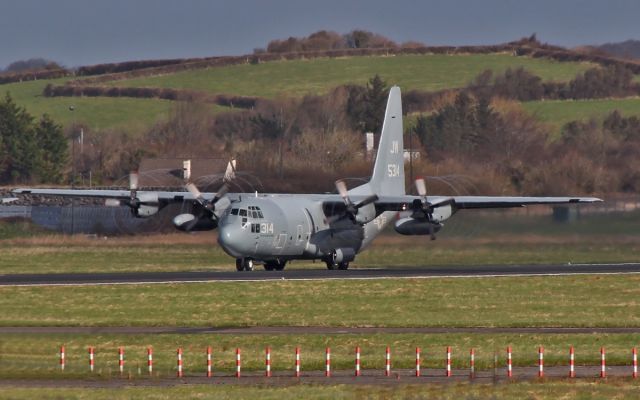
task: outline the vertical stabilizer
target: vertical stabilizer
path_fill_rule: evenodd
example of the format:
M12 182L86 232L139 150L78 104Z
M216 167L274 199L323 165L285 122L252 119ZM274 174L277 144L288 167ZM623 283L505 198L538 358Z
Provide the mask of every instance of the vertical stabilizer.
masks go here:
M370 185L373 192L379 195L405 195L404 163L403 130L401 96L400 88L394 85L390 90L376 159Z

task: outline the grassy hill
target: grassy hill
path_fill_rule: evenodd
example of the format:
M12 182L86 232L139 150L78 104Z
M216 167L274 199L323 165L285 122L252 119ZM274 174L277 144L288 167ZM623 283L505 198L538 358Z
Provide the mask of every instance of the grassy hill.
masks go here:
M600 122L612 111L617 110L626 116L636 115L640 117L640 98L628 98L626 99L607 99L585 100L552 100L525 102L523 104L524 109L552 127L555 133L559 134L563 125L574 120L588 120L593 118Z
M465 86L478 74L488 68L498 74L510 67L523 67L547 81L567 81L594 65L589 63L559 62L541 58L515 57L509 54L458 54L454 55L415 55L330 58L269 62L254 65L246 64L189 71L152 77L112 81L107 85L189 89L236 95L271 97L325 93L335 86L348 83L364 84L373 74L379 74L388 82L400 85L403 90L417 89L430 91ZM167 115L172 105L171 101L153 99L68 97L48 98L42 96L42 91L48 83L61 84L67 79L55 79L0 85L0 94L9 91L18 103L26 107L31 114L38 116L46 112L65 126L74 121L81 122L94 129L123 128L135 132L149 127L156 121ZM602 116L615 109L619 109L625 114L640 114L640 99L576 101L547 101L526 103L523 107L557 129L570 120ZM212 113L227 109L219 106L211 106ZM75 106L75 112L68 111L70 104Z
M336 86L349 83L364 84L372 75L379 74L390 84L398 84L404 89L437 90L464 86L482 71L489 69L499 74L510 67L524 67L548 81L568 81L578 73L592 67L592 64L568 62L564 63L525 57L516 57L506 54L476 54L472 55L416 55L331 58L269 62L255 65L247 64L183 72L162 76L116 81L111 85L122 86L180 88L209 91L216 93L269 97L281 95L293 95L300 96L311 93L316 94L323 93Z

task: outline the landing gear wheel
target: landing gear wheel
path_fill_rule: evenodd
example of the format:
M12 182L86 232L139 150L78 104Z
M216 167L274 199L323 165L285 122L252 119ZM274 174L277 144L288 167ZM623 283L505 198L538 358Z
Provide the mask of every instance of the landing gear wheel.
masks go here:
M334 270L338 268L338 264L337 264L332 261L327 261L326 264L328 269L330 270Z
M276 271L281 271L285 268L286 264L286 261L280 261L275 264L275 267L274 267Z
M349 262L342 262L338 264L338 269L341 270L347 270L349 267Z
M266 271L272 271L276 269L275 265L271 263L265 263L263 266Z
M236 260L236 269L239 271L252 271L254 268L254 264L252 259L248 258L239 258L237 259Z

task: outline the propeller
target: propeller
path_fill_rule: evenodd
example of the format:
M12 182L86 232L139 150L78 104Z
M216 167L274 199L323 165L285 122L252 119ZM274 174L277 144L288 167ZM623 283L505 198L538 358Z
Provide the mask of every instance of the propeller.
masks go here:
M193 219L181 229L188 232L193 229L203 217L208 217L217 221L218 217L215 213L215 206L219 201L225 197L229 190L229 186L226 182L221 186L211 200L206 199L194 183L190 182L184 185L188 192L192 194L197 204L200 205L200 211L197 215L193 216ZM174 224L176 223L174 218ZM179 216L175 218L181 217Z
M435 208L454 204L454 200L450 199L434 204L428 201L426 188L426 184L424 178L418 178L415 182L416 189L418 194L423 199L415 199L413 205L414 211L418 211L423 213L429 224L429 233L431 240L435 240L436 238L434 230L435 224L440 225L440 223L433 220L433 212Z
M110 198L105 200L105 206L110 207L116 207L124 205L128 206L132 208L136 208L140 206L140 201L137 197L137 192L139 185L139 175L137 171L134 171L129 174L129 184L130 196L128 200L124 200L112 199Z
M329 220L330 222L334 222L346 216L355 222L357 214L359 209L374 202L378 200L378 196L374 194L367 197L355 205L351 200L348 194L348 190L346 184L343 180L339 180L335 182L336 188L344 203L346 208L344 214L335 216Z

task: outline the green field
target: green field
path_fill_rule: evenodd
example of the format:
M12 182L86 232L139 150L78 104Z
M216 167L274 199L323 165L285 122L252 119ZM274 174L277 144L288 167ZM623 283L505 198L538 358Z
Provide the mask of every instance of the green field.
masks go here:
M640 274L624 275L587 275L539 277L462 278L301 281L226 282L89 286L0 287L0 307L3 311L2 326L191 326L241 327L254 326L368 326L411 327L417 326L534 327L571 326L579 327L640 326Z
M259 399L381 399L456 399L552 399L615 400L636 399L640 388L638 382L622 381L611 381L604 384L596 380L575 382L559 381L540 383L521 382L495 385L474 383L420 385L412 385L408 383L386 386L344 385L324 385L320 386L299 384L288 386L281 386L197 385L179 385L172 387L130 387L114 389L78 388L34 388L0 387L0 397L15 399L58 399L62 398L75 400L90 399L143 399L172 400L178 398Z
M167 100L122 98L90 97L61 97L49 98L42 96L43 89L49 83L62 84L64 80L47 81L43 80L0 85L0 94L10 93L16 103L26 108L29 113L38 119L43 113L47 113L58 122L66 126L74 122L82 123L92 129L122 129L132 132L148 127L158 120L166 117L170 109L172 102ZM76 108L73 112L68 109L72 105Z
M527 102L522 103L525 110L537 117L538 119L552 127L553 131L559 133L563 125L574 120L579 120L586 121L593 118L600 123L608 114L617 109L623 116L640 116L640 98L628 98L626 99L573 100L551 100Z
M115 81L111 85L119 86L183 88L229 94L267 97L314 94L321 94L338 85L349 83L365 84L373 75L378 74L390 84L397 84L404 90L418 89L423 90L436 90L465 86L479 73L489 69L499 74L509 67L524 67L547 81L567 81L574 78L576 74L594 66L588 63L558 62L538 58L516 57L506 54L488 54L486 55L416 55L363 57L327 58L273 62L269 62L256 65L246 64L189 71L154 77Z

